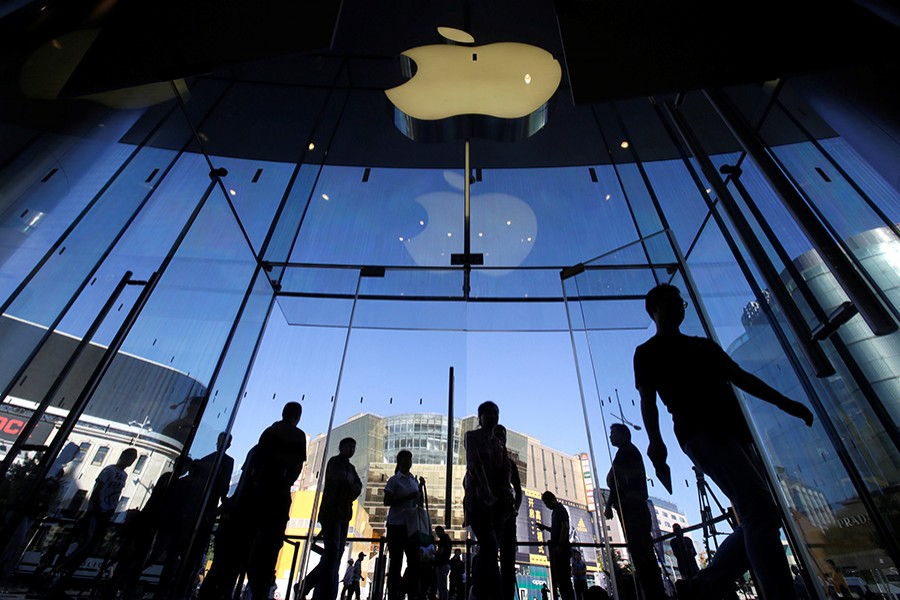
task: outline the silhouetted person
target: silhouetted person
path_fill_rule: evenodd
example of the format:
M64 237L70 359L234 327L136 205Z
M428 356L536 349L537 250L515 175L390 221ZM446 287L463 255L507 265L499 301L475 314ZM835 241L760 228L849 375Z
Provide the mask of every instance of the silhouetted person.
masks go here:
M234 468L234 459L226 453L232 442L232 435L220 431L217 437L216 450L192 462L188 476L192 485L191 491L194 503L200 501L209 484L209 494L203 507L197 532L186 557L195 574L203 555L208 547L209 541L220 506L227 497ZM217 467L216 459L221 451L221 458Z
M503 600L513 600L518 598L515 560L517 551L516 524L516 518L523 498L523 494L519 472L515 462L508 455L508 476L510 485L509 490L513 500L513 514L505 520L500 534L499 547L499 556L502 596ZM494 429L494 434L505 448L507 441L507 431L504 426L498 424Z
M479 428L465 433L466 465L464 507L466 525L470 527L478 544L478 566L473 573L473 588L475 597L479 600L492 600L502 596L498 556L500 537L506 522L514 514L513 497L510 491L509 459L505 445L494 433L499 420L499 407L489 400L478 407Z
M362 573L363 561L365 557L365 553L361 552L358 555L356 560L353 564L352 573L349 590L347 592L346 600L351 600L355 594L356 600L360 600L361 591L360 588L362 577Z
M550 600L550 591L547 586L546 584L542 584L541 590L540 591L542 600Z
M450 562L452 550L452 540L443 527L438 526L434 529L437 537L437 544L434 559L436 590L438 600L448 600L448 577L450 569Z
M639 449L631 442L630 428L622 423L615 423L610 426L610 442L617 450L607 477L607 485L610 491L604 514L608 520L613 517L613 508L617 511L625 532L627 545L638 580L647 600L663 600L666 596L655 554L652 532L652 518L648 504L647 478Z
M158 552L150 553L159 545L164 543L158 533L171 507L168 502L170 486L175 473L167 471L160 476L154 484L150 496L128 527L124 542L120 551L120 558L108 587L107 597L114 598L117 591L123 591L127 597L142 597L142 587L138 579L146 566L150 556L155 556ZM179 473L183 474L188 465L186 462ZM160 538L159 544L155 541Z
M461 553L461 549L457 548L449 562L449 586L448 595L450 600L459 600L464 597L464 581L465 563Z
M407 527L407 518L417 507L422 496L420 485L424 480L418 480L410 472L413 463L411 451L401 450L397 455L396 472L385 485L383 502L389 508L386 524L386 533L389 557L388 578L388 600L399 600L407 593L414 594L418 587L418 559L419 545L418 540L408 534ZM406 573L402 575L402 559L405 554L407 564Z
M338 593L338 581L340 561L346 542L353 503L359 496L362 490L362 483L355 468L350 461L356 450L356 440L352 438L343 438L339 444L339 454L329 459L325 471L325 479L318 517L324 547L320 565L323 571L313 596L314 600L334 600Z
M53 571L53 580L48 593L49 597L64 597L63 591L72 575L96 547L103 541L127 480L126 468L134 464L138 454L135 448L126 448L120 455L116 463L103 468L97 476L90 496L88 510L76 523L72 533L74 542L77 546Z
M571 576L571 543L569 538L570 522L568 511L552 492L546 490L541 497L544 504L552 511L550 527L542 523L536 524L539 528L550 532L550 539L548 543L551 578L554 590L564 600L574 600L574 591Z
M297 583L295 591L298 598L306 598L311 591L315 590L324 572L322 568L321 558L317 565L309 571L302 581ZM323 547L316 543L322 539L321 529L313 538L313 544L310 551L321 556L324 551Z
M677 562L678 569L682 578L689 579L694 576L700 571L696 561L696 549L691 539L683 534L681 526L676 523L673 526L673 532L676 536L669 541L674 556Z
M222 598L230 598L239 576L246 572L256 527L253 514L254 506L251 490L255 484L255 456L259 446L255 445L247 452L238 484L232 496L224 500L219 511L220 516L214 539L214 561L205 576L198 595L199 600L218 600Z
M677 585L679 594L698 597L724 596L750 565L766 600L794 598L791 575L779 535L780 515L766 482L749 453L750 434L731 384L779 408L812 426L813 415L805 406L786 397L737 365L717 344L707 339L683 335L679 330L687 306L676 287L664 284L651 290L645 298L645 308L656 324L657 334L636 349L634 357L635 382L640 395L642 414L650 442L647 453L657 470L666 469L667 450L660 433L656 399L657 393L672 416L676 438L694 465L711 478L731 501L741 522L722 544L709 566L693 578Z
M352 559L348 559L344 574L341 580L342 586L340 597L341 600L346 600L347 595L352 585L354 561Z
M302 406L296 402L288 402L282 409L282 418L263 431L258 441L251 466L251 486L246 490L247 498L241 501L247 508L246 514L252 521L255 529L247 571L249 588L254 598L266 598L271 587L277 558L282 546L285 527L289 517L291 501L290 489L300 473L306 458L306 434L297 427L302 414Z
M588 591L587 578L587 566L580 551L573 549L572 566L572 572L574 588L574 592L576 600L585 600L587 589Z

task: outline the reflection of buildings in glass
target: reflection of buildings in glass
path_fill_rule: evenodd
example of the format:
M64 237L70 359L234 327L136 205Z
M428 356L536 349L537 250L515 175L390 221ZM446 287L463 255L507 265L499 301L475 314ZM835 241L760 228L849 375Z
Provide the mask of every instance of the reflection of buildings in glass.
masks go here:
M772 408L750 403L752 419L780 483L789 508L817 559L836 558L839 564L844 556L854 565L871 563L878 569L876 556L881 556L876 535L853 486L832 447L813 447L794 443L803 425ZM868 486L889 504L900 480L900 464L895 449L872 414L865 396L849 375L840 371L828 380L813 381L822 403L855 459ZM898 356L897 345L900 335L874 337L858 315L840 328L837 334L871 385L871 391L896 420L900 414L900 362L887 358ZM728 347L728 353L743 367L789 396L803 397L804 393L759 305L751 301L741 317L746 331ZM900 242L887 227L862 232L845 240L851 251L888 297L896 302L900 289ZM792 263L827 315L845 300L846 296L817 253L813 249L796 258ZM806 306L793 279L786 271L782 276L801 307ZM827 341L821 345L836 366L843 365L833 344ZM821 547L830 547L831 556L821 556ZM810 313L806 315L811 324L817 322Z
M859 460L871 487L879 489L900 483L900 466L895 448L885 440L880 428L870 414L866 399L851 378L839 374L816 388L836 425L853 443L851 450L860 453ZM832 489L825 495L839 500L856 494L831 448L801 447L793 443L793 432L802 426L788 419L766 417L762 411L753 411L757 429L764 435L767 449L774 454L773 465L783 468L788 475L800 477L800 466L804 464L802 479L814 489ZM897 356L900 334L878 337L873 336L859 316L841 327L838 334L871 384L872 390L895 418L900 417L900 362L887 360L887 356ZM742 317L746 332L730 345L727 352L743 367L788 395L804 396L790 365L782 356L778 342L757 304L751 301L747 306ZM900 241L886 228L866 231L848 239L847 244L869 273L877 275L889 298L900 293ZM816 251L808 251L794 260L793 264L827 314L847 299ZM789 274L784 275L790 290L797 297L799 306L806 306ZM822 347L834 357L835 351L833 345L826 343ZM834 365L842 362L835 356Z
M189 400L206 390L198 381L179 371L120 351L112 362L107 376L91 397L86 409L66 441L79 447L76 457L65 466L65 475L57 500L57 508L66 514L74 514L84 508L96 477L104 467L115 463L124 448L133 447L138 450L137 462L128 469L129 479L123 491L117 512L142 507L162 473L170 469L181 450L184 437L173 438L156 431L183 419ZM55 331L0 409L0 458L4 457L54 381L46 374L57 372L61 364L68 360L81 340ZM43 446L52 442L68 412L106 348L91 342L60 387L45 414L28 439L29 446ZM27 339L45 334L45 328L4 315L1 326L12 339ZM172 400L171 406L159 403L159 393L163 388ZM40 459L38 451L27 451L18 460Z
M352 460L364 484L364 506L376 531L383 530L387 509L383 504L383 489L386 482L394 473L396 453L403 448L413 452L413 474L426 478L431 512L435 525L445 523L447 462L447 416L425 413L404 414L385 417L364 413L351 417L344 423L333 427L327 457L336 454L339 440L348 436L357 440L357 451ZM517 464L524 487L534 490L550 490L560 498L586 510L586 498L580 458L542 445L536 438L509 430L507 445L511 457ZM472 416L454 420L454 444L452 478L451 529L454 537L462 538L463 498L462 479L465 473L465 450L461 440L467 431L477 427L477 417ZM323 457L325 435L320 433L311 440L306 463L297 485L298 490L315 489Z

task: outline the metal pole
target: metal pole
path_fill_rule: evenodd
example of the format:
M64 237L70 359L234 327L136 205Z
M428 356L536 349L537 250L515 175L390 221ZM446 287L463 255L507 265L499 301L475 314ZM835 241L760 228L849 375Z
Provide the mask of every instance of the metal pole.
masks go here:
M832 376L835 371L827 356L817 342L812 341L810 330L785 285L733 197L720 176L681 112L667 104L666 109L688 149L692 154L733 224L740 238L779 305L801 349L818 377Z
M453 463L454 455L453 451L455 430L454 425L454 366L449 368L449 382L448 387L449 391L448 404L448 425L447 448L446 482L445 495L445 529L451 529L453 477Z

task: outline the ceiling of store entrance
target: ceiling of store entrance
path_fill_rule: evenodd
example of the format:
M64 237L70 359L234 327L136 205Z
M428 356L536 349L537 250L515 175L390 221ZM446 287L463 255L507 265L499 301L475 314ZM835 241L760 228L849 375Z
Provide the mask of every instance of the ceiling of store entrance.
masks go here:
M398 56L408 48L437 42L436 26L449 26L469 31L479 44L513 40L543 47L564 62L563 84L551 102L550 125L531 139L515 144L478 141L472 156L484 168L602 164L610 161L599 140L590 103L669 94L715 85L748 84L812 70L857 64L876 58L896 40L895 29L856 3L844 0L823 6L765 0L747 6L738 16L712 0L684 4L658 0L622 2L567 0L493 0L489 2L414 2L410 0L328 0L323 2L211 0L137 0L119 3L100 21L102 31L66 83L61 96L69 98L97 91L180 77L209 76L258 85L352 89L342 119L358 133L352 144L329 149L329 164L418 167L450 166L459 162L459 144L446 143L422 153L393 127L390 106L381 91L403 82ZM46 41L79 26L101 3L86 1L29 5L0 22L5 55ZM230 156L296 162L296 150L272 145L262 157L238 143L215 151ZM641 148L643 160L671 158L671 144L648 135ZM4 120L40 119L41 106L26 113L3 110ZM733 150L728 138L711 151ZM56 114L55 126L63 127L67 114ZM759 85L753 85L747 93L762 97ZM47 9L39 21L33 11ZM283 109L302 111L303 105Z

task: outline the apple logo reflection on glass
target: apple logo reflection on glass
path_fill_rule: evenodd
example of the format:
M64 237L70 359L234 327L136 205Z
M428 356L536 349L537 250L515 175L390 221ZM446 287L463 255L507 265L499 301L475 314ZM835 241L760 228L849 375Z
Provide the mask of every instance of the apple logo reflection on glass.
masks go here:
M535 246L538 233L538 221L533 209L521 198L507 193L494 192L472 195L472 208L483 222L501 223L487 231L472 230L472 251L484 254L486 265L515 267L522 265ZM451 253L459 250L459 240L463 234L459 210L464 198L463 194L465 183L463 174L449 170L443 172L444 181L453 191L445 189L419 195L413 200L424 209L427 216L421 220L421 230L413 235L404 237L403 246L417 265L426 267L446 264ZM504 269L490 269L481 271L481 275L487 277L503 277L511 272Z
M401 53L404 73L410 80L385 92L395 107L395 123L402 132L413 140L438 141L475 137L512 141L530 137L546 124L547 104L561 82L561 66L549 52L532 45L514 42L502 42L476 46L474 38L466 32L440 26L437 31L448 43L416 47Z

